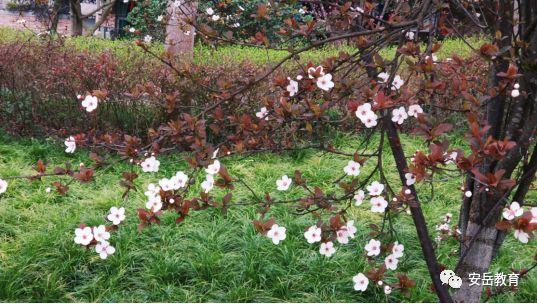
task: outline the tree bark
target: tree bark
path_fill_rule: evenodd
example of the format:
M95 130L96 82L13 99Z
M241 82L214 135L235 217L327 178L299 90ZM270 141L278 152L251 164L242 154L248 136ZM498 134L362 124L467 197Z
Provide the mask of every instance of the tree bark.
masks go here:
M427 267L438 297L441 302L453 302L453 301L445 284L444 286L440 280L440 269L437 261L435 252L428 232L426 223L415 188L413 185L408 187L414 197L414 201L410 204L410 209L414 223ZM382 121L383 127L387 134L388 139L401 181L406 180L405 175L408 169L405 155L396 128L389 115L385 115Z
M70 0L71 23L71 36L75 37L76 36L81 36L83 33L83 21L81 9L81 5L80 0Z
M168 23L166 27L166 35L165 48L167 52L174 56L181 55L192 58L194 48L195 28L188 24L195 22L195 19L198 5L197 1L184 0L181 5L175 7L173 1L170 1L168 5L168 12L169 16Z

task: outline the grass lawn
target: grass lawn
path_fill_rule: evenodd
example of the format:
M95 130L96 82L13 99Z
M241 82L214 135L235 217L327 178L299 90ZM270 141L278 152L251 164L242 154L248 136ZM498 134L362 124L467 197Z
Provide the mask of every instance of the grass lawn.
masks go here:
M304 229L316 221L310 216L296 217L286 206L274 207L271 213L281 225L287 227L287 239L276 247L268 238L256 233L251 222L256 216L254 207L234 207L224 216L217 209L195 212L179 225L174 224L174 216L165 216L162 224L137 232L136 208L143 208L145 204L143 192L133 193L128 201L121 200L122 190L119 186L119 175L128 165L120 164L98 174L95 182L88 184L73 183L67 196L45 192L52 180L37 181L11 180L7 192L0 196L0 301L30 301L135 302L260 301L333 302L436 301L435 295L429 291L429 278L410 216L402 215L395 219L398 240L405 245L405 255L399 264L399 271L406 272L418 282L409 299L396 292L386 297L378 287L370 287L363 294L353 290L352 276L368 269L363 248L368 240L369 223L380 223L381 217L370 212L368 203L351 209L350 216L357 223L357 237L345 246L337 246L337 252L329 259L318 254L318 245L308 245L303 236ZM275 179L284 174L291 175L295 169L301 169L304 176L314 184L337 188L330 182L340 175L347 159L313 152L303 152L280 155L257 155L240 159L223 159L231 174L244 177L260 193L267 191L279 197L296 197L301 191L296 188L284 194L275 192ZM0 135L0 178L31 173L31 166L39 159L47 160L52 166L66 162L91 164L87 151L78 150L72 156L63 152L63 145L50 141L22 140ZM125 206L128 218L110 238L117 250L114 255L103 261L93 252L73 243L74 230L81 221L93 226L103 223L110 206ZM461 178L453 178L437 184L433 198L428 186L421 186L421 198L431 233L434 237L434 227L446 212L458 214ZM509 267L519 268L530 265L535 253L535 241L524 246L509 235L490 271L509 273ZM143 189L149 183L188 167L179 155L159 157L162 166L158 173L142 173L136 184ZM497 302L535 302L537 292L537 275L533 273L522 282L519 291L494 298ZM454 239L440 245L437 255L440 261L453 269L457 260L450 251L458 247ZM351 151L356 138L341 135L334 139L341 148ZM424 149L414 137L403 137L406 150ZM234 193L235 199L249 200L249 193L238 188ZM385 168L393 168L390 157L385 156ZM366 163L362 175L373 168L372 163ZM529 199L535 204L537 196L534 190ZM395 178L393 170L387 177Z
M288 51L266 50L262 48L227 45L212 48L198 43L194 50L194 62L199 63L205 63L217 65L230 64L247 61L261 65L278 62L288 55ZM146 56L143 50L135 44L133 40L111 40L83 36L66 38L65 47L92 52L101 52L108 51L117 56L124 58L127 62L139 56ZM312 62L318 63L330 56L337 56L341 52L354 53L358 50L352 46L329 46L313 49L300 55L298 61L302 63ZM447 39L442 42L442 46L437 53L439 59L448 58L455 54L462 57L469 57L475 52L462 39ZM24 41L28 39L39 39L35 37L31 38L27 31L16 30L0 26L0 42ZM465 40L474 48L478 49L488 39L476 37L469 37ZM396 51L396 46L390 46L381 50L380 54L385 58L393 58ZM155 41L150 47L157 55L164 50L163 44Z

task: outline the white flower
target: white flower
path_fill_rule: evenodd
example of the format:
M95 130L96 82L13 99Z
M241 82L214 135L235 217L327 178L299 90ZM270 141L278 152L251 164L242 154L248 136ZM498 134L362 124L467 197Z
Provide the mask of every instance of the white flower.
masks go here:
M99 242L105 241L109 239L110 238L110 234L107 230L106 232L106 226L104 225L100 225L96 227L93 227L93 235L95 240Z
M354 220L351 220L346 223L345 228L347 232L349 237L353 239L355 236L355 234L357 231L356 227L354 225Z
M285 175L276 181L277 189L280 191L284 191L288 190L293 180L286 175Z
M383 81L378 81L381 83L386 83L390 76L389 74L385 72L382 72L380 73L376 76L382 80Z
M97 108L98 102L98 98L94 96L90 95L87 95L81 104L85 108L87 112L91 112L95 110Z
M46 193L49 193L53 190L49 187L47 187L45 190Z
M158 183L159 183L160 188L164 191L169 191L174 190L174 181L171 179L165 178L161 178L163 179L160 179Z
M286 89L289 93L290 98L291 97L295 95L298 91L298 82L294 80L290 79L289 80L289 85L287 85Z
M389 285L385 285L384 288L384 293L387 295L391 294L392 290L392 289Z
M370 103L365 103L359 106L358 106L356 111L355 114L357 117L358 118L363 121L366 118L372 113L372 108Z
M366 290L369 282L369 280L363 273L359 273L353 277L354 287L355 290L358 291L362 291L362 292Z
M298 14L304 14L307 12L302 8L300 8L298 12L300 13Z
M515 88L513 89L519 89L520 87L519 83L515 83L513 87Z
M74 241L77 245L78 244L86 246L90 244L90 243L93 239L93 235L91 227L85 227L83 228L79 228L75 229L75 236Z
M530 222L531 223L537 223L537 207L532 207L531 210L532 218Z
M72 136L68 137L70 138L65 139L64 143L66 147L65 152L68 153L74 153L76 149L76 141L74 137Z
M115 207L111 207L110 212L110 213L107 217L107 219L117 226L118 225L124 220L125 220L125 209L122 207L119 208Z
M0 178L0 194L5 193L7 190L7 182L4 180Z
M160 22L163 20L164 16L160 15L157 17L157 21Z
M354 8L355 10L356 11L363 14L364 12L364 10L360 7L356 7Z
M162 207L162 203L161 198L160 196L154 196L156 197L149 198L147 202L146 203L146 208L152 211L152 212L156 212L160 211Z
M388 255L385 259L385 264L387 269L396 270L397 268L398 263L398 259L392 254L390 255Z
M405 36L408 40L414 40L414 36L415 36L414 32L410 32L410 31L406 33Z
M364 119L362 121L367 128L371 128L377 125L377 121L378 117L377 116L374 112L370 112L368 116Z
M414 174L410 173L405 173L406 185L409 186L413 185L416 181L416 178Z
M214 175L218 173L220 169L220 164L219 160L216 160L212 163L214 164L209 165L205 170L207 174Z
M347 175L354 176L358 176L360 172L360 165L359 163L352 160L349 160L347 166L344 167L344 171Z
M373 239L371 239L368 244L366 244L364 248L367 252L367 255L370 256L376 256L380 254L381 242L377 240Z
M313 243L321 241L321 232L322 234L321 228L320 228L315 225L310 227L309 227L307 231L304 234L304 236L309 244L313 244Z
M343 227L337 231L336 234L337 241L342 244L347 244L349 241L349 235L347 231L346 227Z
M159 196L160 192L160 187L159 187L152 183L150 183L147 188L148 190L143 193L149 198L156 197L154 196Z
M101 259L105 259L110 255L114 254L115 252L115 248L112 246L106 241L102 241L95 246L96 253L98 253Z
M520 97L520 93L518 89L513 89L511 92L511 96L514 98L518 97L519 95Z
M26 20L22 18L19 18L16 22L19 24L25 24L26 22Z
M514 237L520 241L520 242L524 243L528 243L529 239L529 235L525 232L517 229L517 230L514 231Z
M205 191L203 192L208 193L213 189L214 185L214 180L213 176L208 174L207 176L206 174L206 179L201 184L201 188Z
M355 114L367 128L370 128L376 126L378 117L377 116L371 109L371 104L369 103L364 103L364 104L358 107L355 113Z
M261 119L265 118L265 120L268 120L267 114L268 116L268 111L266 107L262 107L259 112L256 113L256 116Z
M325 255L326 257L330 257L334 254L336 250L333 244L334 243L330 241L328 242L321 243L319 251L321 255Z
M206 13L209 15L213 15L214 14L214 10L210 7L209 6L206 10Z
M153 38L151 37L153 36L147 35L145 36L144 37L144 42L148 44L151 43L151 42Z
M159 162L154 156L152 156L142 161L144 162L140 163L143 172L158 172L160 164L160 160Z
M366 187L369 193L369 195L374 196L380 195L383 191L385 186L377 181L375 181L370 184L370 185Z
M331 74L327 74L318 78L317 79L316 83L319 88L325 91L328 91L334 87L334 82L332 82L332 76Z
M215 14L216 15L214 15L210 18L214 21L218 21L220 18L220 16Z
M404 107L400 107L397 109L393 109L392 112L392 121L398 123L400 126L408 117L408 116Z
M465 196L469 198L470 197L472 196L472 192L470 191L466 191L464 194Z
M365 197L365 194L363 190L358 190L356 194L354 195L355 205L358 206L362 204Z
M423 110L420 105L416 104L412 105L410 105L408 109L408 116L411 116L417 118L419 113L420 114L423 113Z
M404 245L402 244L400 244L396 241L393 246L392 250L392 254L395 258L399 258L403 256L404 250Z
M313 76L317 69L320 69L320 76L324 76L325 74L323 70L323 67L321 66L316 67L318 68L312 67L308 68L308 75L310 79L316 78Z
M403 84L404 86L404 80L398 75L396 75L393 80L392 83L392 89L394 89L394 88L398 90Z
M143 172L158 172L158 169L160 165L160 161L158 161L154 156L150 156L152 157L147 158L142 162L140 164L141 167Z
M272 242L276 245L278 245L280 242L281 241L285 240L286 236L286 228L284 227L282 227L276 224L275 223L267 233L267 237L271 238Z
M503 209L503 216L506 220L510 220L514 219L514 218L522 215L523 214L523 210L520 206L518 202L512 202L510 206Z
M171 179L173 185L172 186L174 190L177 190L181 188L185 187L188 181L188 177L184 172L180 171L179 170Z
M384 197L378 196L380 197L375 197L371 198L370 203L371 201L371 212L383 213L384 212L388 204Z
M131 27L129 30L130 33L133 33L137 30L133 27Z

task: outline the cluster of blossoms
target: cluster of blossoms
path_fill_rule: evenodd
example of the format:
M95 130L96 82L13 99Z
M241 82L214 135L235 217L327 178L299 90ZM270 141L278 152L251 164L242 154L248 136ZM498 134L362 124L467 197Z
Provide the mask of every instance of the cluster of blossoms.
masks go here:
M398 266L399 260L404 254L404 245L398 243L396 240L387 250L383 249L381 242L375 239L371 239L364 247L367 256L370 260L380 256L384 250L386 255L383 264L378 272L372 272L371 277L379 287L383 288L384 294L390 294L392 291L392 286L383 281L378 275L379 273L383 275L386 269L396 271ZM359 273L352 278L354 285L354 289L358 291L365 291L369 284L369 277L361 273Z
M523 243L528 243L529 239L533 236L533 232L537 227L537 207L532 207L529 211L525 211L518 202L512 202L510 205L505 207L502 213L504 220L498 223L497 226L498 229L514 228L514 237Z
M325 73L322 65L317 67L312 67L308 68L308 79L314 80L318 88L324 91L330 91L334 87L334 83L332 80L332 75L329 73ZM298 93L299 85L298 81L301 81L306 78L302 75L298 75L295 80L289 77L287 79L289 83L286 87L287 92L288 92L290 97L294 96Z
M75 243L86 247L95 246L95 250L101 259L107 259L107 257L115 253L116 249L109 243L110 235L111 237L110 231L115 230L120 223L125 220L125 209L123 208L112 207L107 217L108 220L112 222L112 226L101 225L93 227L89 227L82 224L80 227L75 229L75 236L74 241Z
M420 105L410 105L408 109L408 111L406 111L405 107L402 106L398 108L392 110L392 121L400 125L409 117L413 117L418 118L419 113L420 114L424 112Z
M398 75L395 75L391 83L391 89L394 90L399 90L404 83L405 83L403 79ZM380 72L377 77L381 79L382 80L378 82L380 83L385 83L389 80L390 76L391 75L385 72Z
M355 113L356 115L367 128L371 128L376 126L377 124L378 117L374 112L370 103L363 103L365 104L359 106L356 111Z
M155 213L161 210L163 205L163 200L161 195L161 191L167 192L168 191L175 191L180 189L186 187L189 179L187 175L184 172L180 171L170 178L163 178L159 180L158 185L153 184L149 184L145 193L147 197L146 208L150 210ZM174 199L170 198L168 202L173 205Z
M385 186L377 181L374 181L370 184L366 188L370 197L371 208L371 212L382 213L387 209L388 203L385 198L381 194L383 193ZM365 198L366 194L363 190L359 190L354 194L355 205L360 206L363 202Z
M453 215L450 213L446 213L442 218L439 224L435 226L435 230L437 231L437 236L436 234L435 240L439 243L444 240L451 236L457 238L461 235L461 231L456 227L458 226L451 227L450 225L453 218Z

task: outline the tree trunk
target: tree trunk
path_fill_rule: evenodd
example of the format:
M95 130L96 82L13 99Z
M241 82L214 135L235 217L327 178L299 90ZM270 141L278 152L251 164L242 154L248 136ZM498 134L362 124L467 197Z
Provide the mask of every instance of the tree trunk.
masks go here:
M497 76L497 72L506 72L509 63L515 63L521 76L516 81L526 95L510 100L503 94L494 97L486 105L487 122L491 127L486 136L490 135L497 139L507 139L516 142L516 146L508 152L504 158L498 161L487 159L480 168L481 174L494 173L500 170L505 170L504 179L510 178L518 166L521 172L518 187L509 191L505 194L498 194L490 195L485 191L478 192L478 185L474 185L472 190L474 195L470 203L470 208L465 231L463 222L461 226L462 232L466 239L461 248L461 256L456 272L463 280L463 284L454 296L454 300L461 302L479 302L484 287L479 284L469 286L469 273L475 273L482 274L488 270L492 261L504 239L505 233L496 229L495 225L501 217L501 211L506 202L516 201L523 202L537 170L537 158L535 149L528 164L519 166L530 150L530 145L537 129L537 88L535 68L537 64L537 36L536 32L537 20L534 13L528 13L536 10L535 4L531 5L529 0L520 2L521 12L513 16L514 7L512 1L500 0L498 10L498 20L494 23L493 34L500 33L495 37L501 37L496 43L500 49L509 49L513 43L513 29L517 27L518 37L527 43L516 52L507 52L495 61L492 70L490 82L495 88L502 79ZM509 196L514 190L514 197Z
M101 15L96 15L99 17L96 17L95 24L87 31L86 35L89 36L93 36L93 35L98 28L107 20L109 16L112 11L114 5L117 0L110 0L103 5L103 11ZM100 5L99 1L97 5Z
M62 3L62 0L54 0L54 1L51 14L51 21L50 30L51 34L55 34L57 33L58 23L59 23L60 11Z
M83 33L83 21L81 9L81 5L80 0L70 0L71 23L71 36L75 37L76 36L81 36Z
M170 1L168 8L169 19L166 28L166 36L165 47L166 51L172 55L184 55L191 58L193 55L195 32L195 28L188 24L195 21L196 14L198 5L197 1L187 0L177 7L174 6L174 2Z

